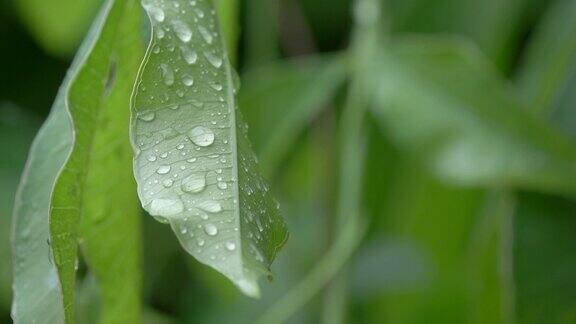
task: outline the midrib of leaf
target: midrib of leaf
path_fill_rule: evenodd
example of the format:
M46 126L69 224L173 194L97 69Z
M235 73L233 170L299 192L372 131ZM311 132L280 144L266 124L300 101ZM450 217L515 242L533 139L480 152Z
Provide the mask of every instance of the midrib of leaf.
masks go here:
M246 138L245 127L236 109L233 74L211 2L205 0L192 2L182 1L168 2L156 0L142 2L149 14L153 37L139 76L133 99L132 139L136 154L134 165L142 205L152 215L170 224L184 248L201 262L211 266L228 277L245 293L252 296L258 296L257 276L270 273L268 269L277 249L285 240L286 232L266 185L255 171L255 159ZM199 186L194 191L185 185L191 183ZM193 135L200 129L201 135Z
M226 72L227 94L227 101L231 111L230 116L230 122L229 126L232 131L231 132L230 140L232 151L232 157L238 157L237 129L236 128L235 97L233 92L234 86L231 76L230 62L224 63ZM235 227L241 229L237 236L238 245L238 251L244 251L244 247L241 236L242 230L242 225L240 221L240 213L238 208L234 209ZM237 162L235 158L232 162L232 172L236 179L240 180ZM238 187L233 184L233 195L235 200L241 203ZM227 56L227 51L222 40L220 45L222 46L225 59ZM246 290L246 293L251 294L255 296L259 296L259 291L253 294L252 292ZM240 257L240 267L244 267L242 257ZM250 290L253 288L246 288ZM246 289L241 287L240 287L242 289Z

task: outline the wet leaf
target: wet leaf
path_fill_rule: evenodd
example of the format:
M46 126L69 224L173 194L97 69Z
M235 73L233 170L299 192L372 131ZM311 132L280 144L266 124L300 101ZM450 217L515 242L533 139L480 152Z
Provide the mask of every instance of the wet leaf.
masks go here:
M198 260L216 269L230 279L247 295L259 296L257 280L260 275L270 275L269 267L277 252L287 238L286 228L279 214L278 205L272 197L267 184L257 172L257 160L247 139L247 127L236 108L237 77L229 62L211 1L178 1L150 0L143 3L150 18L153 37L140 72L133 100L132 139L135 152L134 167L140 201L147 212L159 220L170 224L183 247Z

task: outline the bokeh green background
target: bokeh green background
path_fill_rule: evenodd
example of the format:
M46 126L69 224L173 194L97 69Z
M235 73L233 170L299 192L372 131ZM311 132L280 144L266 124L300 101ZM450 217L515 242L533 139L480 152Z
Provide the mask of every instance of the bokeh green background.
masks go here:
M512 192L500 187L482 188L457 187L440 181L400 148L370 118L365 126L368 136L363 210L369 220L368 234L350 262L346 323L576 323L576 203L565 197L526 191ZM144 215L144 259L146 320L152 323L247 323L262 314L312 269L331 243L335 195L336 139L332 136L345 95L343 84L332 100L318 100L317 104L329 107L313 120L294 146L277 149L287 151L275 172L266 172L281 203L292 237L274 265L275 281L265 285L262 300L251 300L239 294L223 277L197 263L180 248L168 228ZM383 0L386 21L392 37L408 34L456 35L472 41L512 85L528 91L550 91L550 122L562 131L576 135L576 22L576 7L571 0ZM47 114L75 50L100 5L100 0L8 0L0 3L0 159L0 323L10 322L10 254L9 239L12 202L30 143ZM287 78L286 87L267 89L257 76L275 77L276 70L265 70L270 63L303 56L327 55L348 49L352 25L352 0L239 0L240 21L237 66L247 89L277 97L277 106L298 100L297 74L277 72ZM256 98L245 97L241 101L252 130L253 142L260 153L274 130L273 119ZM295 323L315 323L321 320L326 294L321 292L290 320ZM525 70L528 60L540 60L543 77L538 85L520 87L523 74L537 72Z

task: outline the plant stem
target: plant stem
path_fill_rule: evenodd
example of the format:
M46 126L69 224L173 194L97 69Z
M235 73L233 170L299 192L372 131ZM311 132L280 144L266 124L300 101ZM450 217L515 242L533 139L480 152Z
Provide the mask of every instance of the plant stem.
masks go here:
M355 4L355 11L356 23L350 57L350 66L351 84L341 120L338 137L341 144L339 161L340 167L335 229L336 237L340 236L349 222L356 223L361 223L361 206L364 153L364 119L372 92L372 87L370 83L371 66L375 59L378 47L380 4L380 0L357 0ZM343 269L326 290L324 304L323 323L337 324L345 322L345 315L347 299L347 270Z

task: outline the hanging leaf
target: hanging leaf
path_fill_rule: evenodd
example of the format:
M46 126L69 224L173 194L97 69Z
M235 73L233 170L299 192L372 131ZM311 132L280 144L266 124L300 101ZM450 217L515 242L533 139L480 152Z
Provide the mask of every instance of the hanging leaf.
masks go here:
M214 268L229 278L247 295L259 296L257 278L261 275L270 275L269 267L277 252L287 238L287 232L276 202L271 195L267 184L257 172L257 160L247 139L247 127L236 108L237 77L229 62L212 3L208 0L178 1L148 0L143 3L152 24L152 40L140 72L133 100L132 139L135 152L134 167L140 201L147 212L159 220L170 224L183 247L198 260Z

